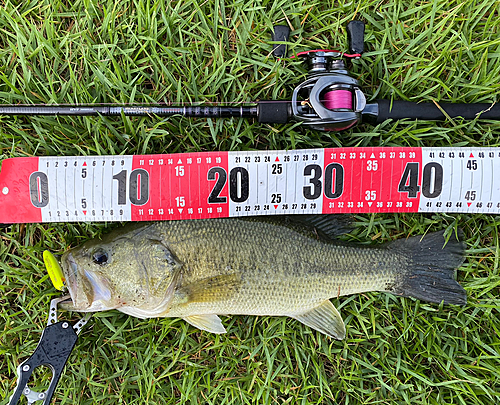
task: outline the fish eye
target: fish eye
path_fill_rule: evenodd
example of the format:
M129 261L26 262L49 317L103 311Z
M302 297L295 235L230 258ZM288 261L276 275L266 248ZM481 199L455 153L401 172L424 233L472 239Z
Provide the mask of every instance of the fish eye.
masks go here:
M95 250L92 255L92 258L95 264L103 265L107 264L109 257L108 253L104 250L102 248L98 248L100 249Z

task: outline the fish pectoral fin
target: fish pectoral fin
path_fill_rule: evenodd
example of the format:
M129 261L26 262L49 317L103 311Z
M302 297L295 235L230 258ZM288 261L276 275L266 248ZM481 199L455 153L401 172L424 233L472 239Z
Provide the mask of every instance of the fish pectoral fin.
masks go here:
M217 315L213 314L205 314L201 315L194 315L182 318L187 322L193 326L200 329L213 333L219 334L226 333L226 330L222 324L221 319Z
M229 273L205 278L184 286L179 289L178 294L184 294L187 298L186 303L199 302L210 302L230 299L239 288L241 285L241 277L239 273Z
M319 306L300 314L290 314L289 316L316 330L336 339L341 340L345 339L346 332L345 325L339 313L332 303L329 300L324 302Z

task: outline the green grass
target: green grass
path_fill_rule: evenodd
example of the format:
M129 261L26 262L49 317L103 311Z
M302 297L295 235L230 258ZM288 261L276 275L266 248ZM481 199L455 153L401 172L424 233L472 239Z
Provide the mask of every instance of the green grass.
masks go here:
M280 1L216 0L176 2L138 0L96 1L97 0L5 1L0 9L0 103L76 103L178 101L247 101L266 98L287 99L306 71L295 61L274 61L270 56L269 31L273 24L289 22L293 29L290 49L295 52L316 48L346 48L345 24L355 17L367 21L367 54L351 68L370 98L472 102L498 101L500 94L500 5L492 0L436 1ZM347 339L336 342L290 319L243 316L223 317L228 334L219 336L199 331L178 319L139 320L113 311L97 314L83 332L56 391L57 404L131 404L135 403L182 404L270 403L409 404L492 404L500 402L500 293L498 216L472 215L359 215L352 239L379 242L459 225L464 230L468 248L466 262L457 274L470 299L466 307L442 307L380 293L356 295L333 301L346 320ZM208 121L175 118L164 120L149 118L22 118L0 117L0 159L22 156L167 153L218 150L281 149L344 146L499 146L500 122L386 122L375 127L365 124L343 133L319 133L294 124L266 126L235 119ZM4 405L15 386L17 365L33 352L46 321L49 300L58 293L51 287L42 263L42 250L58 253L114 226L109 224L27 224L0 231L0 404ZM47 375L41 372L37 389L47 385Z

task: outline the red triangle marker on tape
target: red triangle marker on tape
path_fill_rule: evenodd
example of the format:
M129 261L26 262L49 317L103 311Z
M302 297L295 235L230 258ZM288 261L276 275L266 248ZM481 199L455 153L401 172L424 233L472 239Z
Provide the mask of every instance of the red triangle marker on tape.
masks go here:
M87 213L87 211L83 211L84 215L88 214Z
M85 163L84 161L83 166L87 166L86 161Z
M276 160L274 161L279 162L279 157L276 157Z
M470 154L470 158L473 158L474 157L472 153Z
M277 209L278 207L278 205L274 205L274 208Z
M470 202L467 203L468 207L470 207L472 203Z

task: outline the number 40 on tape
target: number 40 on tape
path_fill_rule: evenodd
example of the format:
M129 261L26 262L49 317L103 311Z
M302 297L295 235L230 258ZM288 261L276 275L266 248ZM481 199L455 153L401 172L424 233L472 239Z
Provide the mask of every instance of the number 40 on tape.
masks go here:
M216 152L150 155L11 158L3 161L0 176L0 223L91 221L141 221L190 219L285 214L398 212L443 212L500 213L500 155L498 148L380 148L335 148L281 151Z

